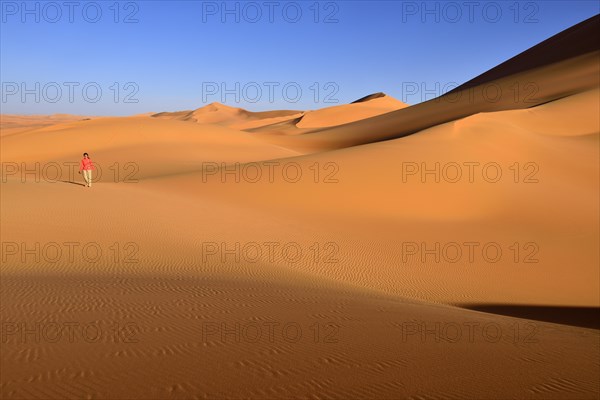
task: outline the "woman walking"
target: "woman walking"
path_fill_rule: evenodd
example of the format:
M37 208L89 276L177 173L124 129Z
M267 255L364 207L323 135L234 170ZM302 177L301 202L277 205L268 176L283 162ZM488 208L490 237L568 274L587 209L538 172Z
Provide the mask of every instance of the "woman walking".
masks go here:
M88 153L83 153L83 158L80 163L80 168L79 173L81 174L83 170L83 176L87 187L91 187L92 185L92 170L95 169L94 165L89 157Z

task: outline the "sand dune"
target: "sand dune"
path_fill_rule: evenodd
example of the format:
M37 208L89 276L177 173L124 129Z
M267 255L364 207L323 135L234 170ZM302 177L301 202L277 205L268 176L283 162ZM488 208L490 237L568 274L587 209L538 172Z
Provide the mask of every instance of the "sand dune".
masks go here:
M288 115L269 118L265 118L231 124L230 127L234 129L243 130L249 132L255 132L263 130L270 130L278 126L285 126L290 128L294 128L297 122L302 118L305 113L303 112Z
M154 114L152 116L156 118L179 119L177 120L189 121L207 124L215 124L229 126L239 124L243 122L272 118L283 117L296 114L299 111L284 110L276 111L252 112L239 108L232 107L216 102L214 102L198 109L191 111L183 111L171 113L167 112Z
M268 118L230 126L234 128L241 129L252 133L257 136L265 136L271 142L294 148L299 151L311 153L312 149L298 149L292 142L288 142L284 139L278 140L276 136L294 136L314 132L315 128L320 129L341 125L383 114L406 107L407 105L383 93L375 93L348 104L328 107L313 111L308 111L297 114L274 118Z
M73 162L73 154L81 155L85 150L93 155L96 162L101 168L108 169L116 164L122 170L127 164L135 163L135 175L138 179L196 170L204 162L247 162L292 156L298 153L260 140L242 132L218 125L192 124L177 120L166 120L143 117L131 117L127 118L107 118L62 124L40 128L20 135L9 136L3 139L3 145L0 154L4 163L13 163L20 168L22 163L33 168L35 163L57 162L62 168L63 177L68 177L69 166L64 163ZM109 181L115 177L115 173L110 172L103 177Z
M45 116L43 115L32 115L26 116L20 115L0 114L0 134L4 136L16 133L24 132L30 130L46 126L50 126L58 124L88 119L91 117L63 114L57 114Z
M310 131L303 135L286 138L274 137L273 142L287 145L300 151L322 151L353 146L401 137L444 123L479 113L515 109L525 109L597 87L600 80L599 62L600 52L596 51L588 54L547 66L503 78L493 83L445 95L414 106L345 125Z
M597 44L587 39L597 30L597 17L563 32L442 97L410 107L380 93L343 105L307 112L291 111L253 112L216 103L193 111L104 118L2 116L0 155L3 165L0 199L2 250L0 305L1 320L0 398L266 398L489 399L596 399L600 393L600 334L590 315L600 307L599 243L600 197L600 62ZM84 150L102 170L92 188L85 188L75 168ZM51 336L55 327L76 326L74 338ZM490 102L488 87L501 88L501 96ZM93 341L78 328L92 325ZM60 178L46 169L58 164Z
M274 127L279 128L283 126L291 128L322 128L345 124L407 107L407 105L383 93L376 93L360 99L350 104L332 106L313 111L292 111L288 110L257 112L252 112L239 108L235 108L219 103L212 103L193 111L168 112L152 114L152 117L164 119L172 119L210 124L223 125L234 129L255 132L272 131Z
M407 105L389 96L380 93L372 95L368 98L364 98L350 104L331 107L315 111L305 113L304 117L295 125L300 128L319 128L340 125L368 118L407 107Z
M598 42L591 39L597 37L600 29L600 15L596 15L540 43L476 77L450 92L456 92L500 79L510 75L558 63L562 61L578 57L598 50Z
M146 187L212 198L218 201L237 202L240 208L251 206L281 215L300 214L312 230L327 232L343 253L343 265L307 265L306 269L321 276L356 284L363 267L377 260L377 275L358 280L361 286L390 293L450 304L498 302L545 305L559 304L578 306L598 306L598 255L594 244L598 241L599 195L598 115L593 116L600 105L597 89L530 109L479 114L423 131L413 136L374 144L278 161L278 184L270 183L266 176L270 163L259 164L265 176L259 182L241 181L215 171L200 171L148 182ZM416 256L399 266L403 249L400 243L462 243L479 238L481 245L498 242L506 255L501 262L485 262L478 270L464 257L457 263L435 262L432 255L425 264ZM508 248L514 243L535 242L539 262L528 265L507 256L513 252ZM423 181L422 170L434 170L437 162L442 178L442 166L453 165L447 171L448 177L454 178L456 163L461 168L462 180L436 183L432 173ZM292 163L298 164L305 177L296 183L286 182L282 177L283 167ZM564 263L578 265L577 273L565 277ZM466 163L478 163L470 183ZM484 180L483 166L493 163L494 167ZM502 177L501 181L490 183L498 167ZM407 165L414 169L416 163L417 172L407 176ZM554 278L538 283L539 274ZM560 293L556 292L556 281L564 282ZM318 183L314 182L316 165L320 173ZM564 123L565 115L573 116L570 124ZM563 245L574 250L566 255ZM509 271L518 272L519 281ZM204 182L198 185L186 185L190 182ZM551 221L547 215L557 215ZM285 237L281 231L275 237Z
M589 32L600 34L599 21L600 17L596 16L577 25L532 48L521 57L516 57L495 68L492 76L500 77L491 83L485 74L477 80L469 82L442 96L417 105L359 121L346 125L308 131L304 134L287 138L277 135L270 138L274 143L283 144L300 151L308 152L321 151L353 146L401 137L444 123L479 113L515 109L525 109L549 102L573 94L598 87L600 83L600 46L597 41L588 40L590 36L596 37ZM540 64L531 60L541 51L552 54L545 57L549 60L549 64ZM572 58L564 58L563 54L570 54L574 51Z

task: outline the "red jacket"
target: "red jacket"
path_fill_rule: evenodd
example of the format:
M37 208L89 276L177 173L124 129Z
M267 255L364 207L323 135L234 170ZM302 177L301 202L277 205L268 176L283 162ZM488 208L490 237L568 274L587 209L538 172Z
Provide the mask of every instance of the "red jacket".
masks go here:
M79 170L91 170L95 169L95 168L90 158L83 158L81 161Z

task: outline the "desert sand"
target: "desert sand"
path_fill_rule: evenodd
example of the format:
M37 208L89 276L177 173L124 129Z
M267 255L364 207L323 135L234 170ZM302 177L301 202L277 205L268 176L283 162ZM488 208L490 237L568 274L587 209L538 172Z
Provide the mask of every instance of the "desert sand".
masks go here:
M2 266L0 272L1 351L0 398L67 398L128 399L186 398L333 399L597 399L600 394L600 291L599 252L600 226L600 50L597 43L598 16L559 34L436 99L410 106L380 92L353 103L314 110L249 111L217 103L189 111L151 113L129 117L35 116L2 115L0 122ZM84 150L101 169L91 189L84 186L76 167Z

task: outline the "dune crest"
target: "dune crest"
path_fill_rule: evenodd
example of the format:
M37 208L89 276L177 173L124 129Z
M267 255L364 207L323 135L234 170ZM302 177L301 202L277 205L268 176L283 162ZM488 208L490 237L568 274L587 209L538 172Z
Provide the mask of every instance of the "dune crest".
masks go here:
M600 43L589 38L600 36L600 16L596 16L560 33L514 58L491 70L493 74L482 74L482 78L463 85L437 98L395 111L350 123L346 125L308 129L299 135L284 136L284 132L276 131L274 135L264 135L265 139L304 152L326 151L403 137L431 127L479 113L506 110L527 109L565 97L596 88L600 85ZM539 48L547 53L548 64L540 64L531 60L539 53Z
M346 124L387 113L408 107L408 105L390 96L381 93L377 93L372 95L367 96L348 104L329 107L314 111L307 111L301 119L296 125L299 128L323 128Z
M228 126L233 126L253 121L270 118L283 117L296 114L299 111L287 110L283 110L259 112L254 112L248 111L242 108L232 107L218 102L214 102L207 105L191 111L165 112L153 114L152 117L157 118L173 119L193 122L205 124L214 124Z

